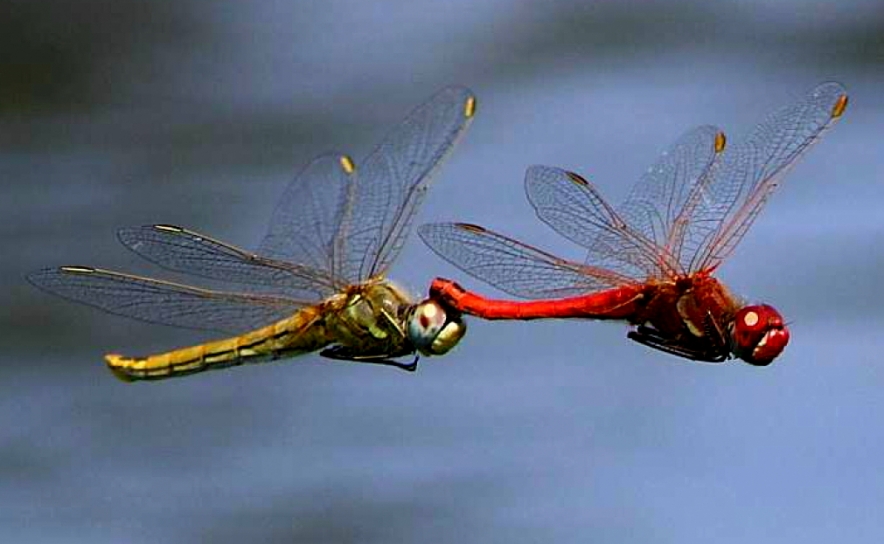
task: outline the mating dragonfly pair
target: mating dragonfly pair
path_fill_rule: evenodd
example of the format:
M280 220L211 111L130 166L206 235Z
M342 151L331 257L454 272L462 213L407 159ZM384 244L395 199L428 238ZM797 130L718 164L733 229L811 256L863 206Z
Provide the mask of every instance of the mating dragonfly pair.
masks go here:
M718 128L704 125L687 132L648 170L619 208L610 206L591 183L574 172L543 166L529 167L525 180L527 195L540 220L589 251L585 262L571 262L474 224L459 223L427 224L418 229L419 235L435 252L471 275L527 301L492 300L467 291L451 280L434 279L427 299L417 302L385 276L403 246L432 178L475 116L476 98L467 88L447 87L410 113L361 164L342 154L326 154L310 162L286 190L272 217L270 230L255 254L180 227L162 224L120 230L117 236L128 249L169 270L238 285L236 291L219 291L84 266L51 267L28 275L29 281L42 290L119 315L174 326L228 332L228 338L146 357L105 356L113 373L126 381L160 379L318 351L325 357L415 369L419 355L443 355L455 346L467 331L463 314L493 319L582 318L627 321L629 339L695 361L719 362L734 357L754 365L768 365L782 352L790 337L781 315L769 304L748 305L733 295L712 274L740 240L786 172L845 111L848 96L841 85L825 82L796 102L773 113L740 144L730 147Z

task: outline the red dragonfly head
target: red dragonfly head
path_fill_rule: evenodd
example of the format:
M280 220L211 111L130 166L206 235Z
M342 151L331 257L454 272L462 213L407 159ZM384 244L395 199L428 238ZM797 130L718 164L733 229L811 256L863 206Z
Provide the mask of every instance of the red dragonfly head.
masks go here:
M735 356L753 365L760 366L767 366L783 351L789 340L789 333L779 312L771 306L766 304L762 304L744 307L736 313L732 326L731 337L733 345L732 349Z

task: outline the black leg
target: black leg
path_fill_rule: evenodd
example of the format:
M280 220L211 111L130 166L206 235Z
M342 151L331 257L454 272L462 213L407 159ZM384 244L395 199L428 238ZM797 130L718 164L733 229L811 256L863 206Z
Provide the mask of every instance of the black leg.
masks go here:
M687 343L683 339L666 337L662 335L654 328L639 325L635 330L628 332L627 337L636 342L655 349L691 360L716 363L726 361L729 357L729 352L705 343Z
M419 356L415 355L413 360L409 363L404 363L391 359L391 357L405 355L407 354L395 355L388 354L368 355L358 355L351 350L343 346L332 346L321 351L318 355L334 360L373 364L395 367L405 371L414 372L417 368Z

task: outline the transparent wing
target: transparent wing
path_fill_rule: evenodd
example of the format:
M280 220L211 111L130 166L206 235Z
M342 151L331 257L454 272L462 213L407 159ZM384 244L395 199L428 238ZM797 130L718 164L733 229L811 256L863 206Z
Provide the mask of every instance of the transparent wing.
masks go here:
M335 290L328 270L317 270L301 265L264 258L193 231L170 225L152 225L147 226L119 229L118 239L129 249L148 260L168 269L197 276L241 284L257 290L272 292L301 300L320 300L330 295Z
M626 277L637 279L657 275L658 269L654 255L655 246L653 242L622 219L619 215L603 198L594 186L578 174L554 167L531 166L526 173L526 190L529 200L540 219L564 236L590 250L586 262L611 269Z
M419 226L418 232L423 241L436 253L468 274L503 291L522 298L535 299L559 298L582 295L598 290L635 283L628 278L613 272L562 259L520 242L475 225L460 223L438 223Z
M704 125L690 130L681 136L674 144L661 154L657 160L640 178L618 209L621 219L642 235L642 239L651 241L654 249L652 253L645 251L645 256L654 258L658 275L676 275L686 272L679 260L682 249L681 239L686 219L693 205L697 188L704 184L720 158L725 146L724 133L716 126ZM610 247L620 252L617 236L606 234L601 236L591 248L591 254ZM642 249L649 247L643 244Z
M475 110L475 98L471 91L462 87L447 87L409 114L356 169L355 180L344 222L342 245L345 257L343 275L349 282L357 282L385 272L391 263L398 255L410 230L413 218L441 161L448 155L471 121Z
M789 168L803 155L842 114L847 104L846 90L838 83L830 82L819 85L800 100L775 112L753 130L746 141L725 150L721 160L699 188L696 204L690 214L684 236L683 263L688 272L713 268L729 255L752 223Z
M67 266L40 270L27 275L29 282L43 290L70 300L95 307L110 313L153 323L189 328L218 331L235 334L260 327L289 316L305 305L292 299L262 295L228 293L205 290L189 286L89 267Z
M329 153L317 157L304 168L287 187L272 216L268 233L262 241L258 250L259 254L275 261L286 261L316 272L313 287L320 287L320 292L325 294L338 290L345 285L340 272L342 264L340 237L348 196L354 181L352 161L345 154Z
M578 175L558 168L534 166L527 170L525 183L527 195L539 218L565 237L588 249L587 263L610 269L632 278L663 277L681 272L677 258L679 249L674 240L693 189L708 175L724 143L723 135L716 127L702 126L689 131L659 157L656 163L642 176L625 201L616 211L607 203L593 185Z

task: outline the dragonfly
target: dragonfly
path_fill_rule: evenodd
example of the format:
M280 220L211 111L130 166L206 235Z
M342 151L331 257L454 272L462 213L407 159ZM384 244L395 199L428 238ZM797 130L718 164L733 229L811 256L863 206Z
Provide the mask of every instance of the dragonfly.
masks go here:
M112 373L125 381L162 379L316 352L331 359L388 365L413 372L421 355L442 355L454 347L467 331L461 315L429 299L415 302L407 292L386 278L386 272L400 252L434 175L474 118L477 98L468 88L454 86L443 89L413 111L359 164L343 153L327 153L312 160L290 183L273 213L268 231L255 254L180 226L160 224L120 229L117 236L123 245L145 259L171 271L232 284L231 290L217 290L86 266L53 267L31 273L26 279L42 290L114 314L165 325L223 332L223 339L143 357L108 354L104 358Z
M527 169L525 184L527 196L538 217L554 230L587 250L585 262L570 261L478 225L463 223L422 224L418 234L431 249L466 273L525 301L491 299L467 290L452 280L437 277L430 286L430 296L459 312L487 319L583 318L626 321L628 338L646 346L694 361L721 362L734 357L755 366L767 366L786 348L790 335L782 315L769 304L749 304L732 294L713 274L736 247L792 165L844 114L849 98L841 84L830 82L818 85L794 103L773 112L740 143L729 147L723 131L713 126L700 126L685 133L645 172L619 208L608 204L594 185L577 173L554 167L534 166Z

